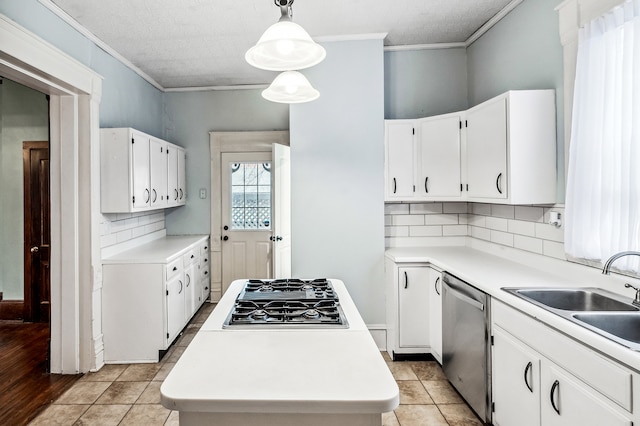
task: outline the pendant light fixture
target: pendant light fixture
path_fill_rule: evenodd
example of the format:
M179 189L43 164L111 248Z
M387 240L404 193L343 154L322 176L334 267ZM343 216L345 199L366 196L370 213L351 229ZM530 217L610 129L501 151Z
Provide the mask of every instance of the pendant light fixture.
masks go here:
M281 103L302 103L312 101L319 97L319 92L313 88L305 76L299 72L295 71L286 71L281 73L277 76L269 87L262 92L262 96L269 101Z
M284 71L305 69L321 62L326 57L326 51L322 46L314 42L306 31L299 25L292 21L292 5L295 0L274 0L275 5L281 8L281 17L279 21L268 28L256 44L246 52L245 57L246 61L253 66L261 69L273 71Z

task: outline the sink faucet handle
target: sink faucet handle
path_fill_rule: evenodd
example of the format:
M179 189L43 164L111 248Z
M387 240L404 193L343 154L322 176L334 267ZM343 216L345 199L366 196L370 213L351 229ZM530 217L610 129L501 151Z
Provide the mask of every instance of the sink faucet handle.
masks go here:
M628 283L625 283L625 288L631 288L635 290L636 292L635 298L633 302L635 305L639 305L640 303L640 288L639 288Z
M634 286L628 283L625 283L625 288L632 288L637 291L640 291L640 288Z

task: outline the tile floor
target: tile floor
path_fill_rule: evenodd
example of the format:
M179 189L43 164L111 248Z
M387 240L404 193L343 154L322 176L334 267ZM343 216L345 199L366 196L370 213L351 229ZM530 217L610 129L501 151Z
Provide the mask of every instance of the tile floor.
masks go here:
M161 362L153 364L105 365L99 372L86 374L70 389L40 414L29 426L54 425L87 426L131 425L158 426L179 425L178 412L168 410L160 404L160 385L215 306L206 302ZM482 425L445 378L439 365L433 361L414 361L392 362L387 354L383 353L389 367L398 384L400 391L400 406L393 412L383 414L383 426L438 426L442 425L461 426Z

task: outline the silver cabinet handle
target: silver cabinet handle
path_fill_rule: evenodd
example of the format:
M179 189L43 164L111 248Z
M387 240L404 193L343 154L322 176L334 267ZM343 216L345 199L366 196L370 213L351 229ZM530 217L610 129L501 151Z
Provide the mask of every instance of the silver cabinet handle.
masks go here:
M551 388L550 393L550 401L553 408L558 415L560 415L560 410L558 406L556 406L555 400L555 396L556 390L560 390L559 389L560 384L558 380L555 380Z
M533 370L532 369L533 365L532 362L528 362L528 363L525 368L524 373L524 380L525 384L530 391L532 393L533 393L533 389L531 384L529 383L528 378L528 372Z
M189 287L191 280L190 275L188 274L186 274L187 282L186 287Z
M183 282L180 280L179 279L180 287L179 294L181 294L183 290Z
M145 189L145 203L148 203L150 200L150 193L149 189Z
M153 191L153 201L151 202L156 202L157 198L157 193L155 189L151 190Z
M435 280L434 286L435 290L439 297L441 295L440 290L439 292L438 286L440 279L440 277L437 277L436 282Z

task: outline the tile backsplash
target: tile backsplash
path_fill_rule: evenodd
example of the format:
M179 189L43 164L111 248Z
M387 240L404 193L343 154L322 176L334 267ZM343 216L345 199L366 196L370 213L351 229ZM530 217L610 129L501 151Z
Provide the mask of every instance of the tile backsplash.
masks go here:
M158 210L156 211L133 213L102 214L100 247L103 248L128 241L161 230L165 228L165 215L164 210Z
M564 229L548 224L550 211L560 212L564 217L564 208L553 206L520 206L474 203L435 203L414 204L385 204L385 244L387 248L394 247L455 244L460 242L461 237L470 237L555 258L565 259L563 244Z

